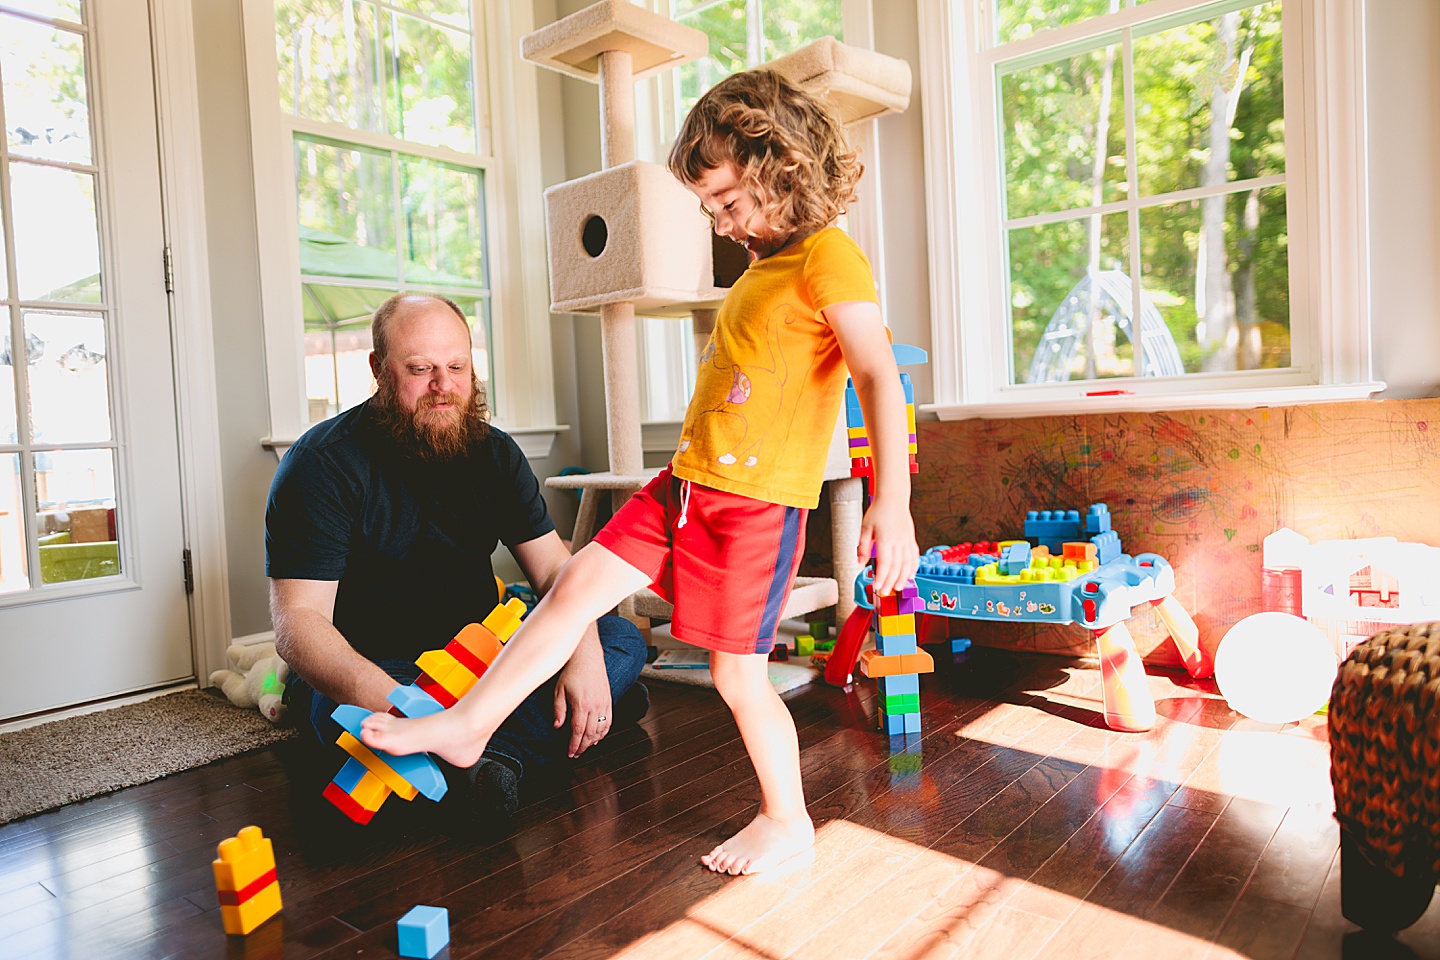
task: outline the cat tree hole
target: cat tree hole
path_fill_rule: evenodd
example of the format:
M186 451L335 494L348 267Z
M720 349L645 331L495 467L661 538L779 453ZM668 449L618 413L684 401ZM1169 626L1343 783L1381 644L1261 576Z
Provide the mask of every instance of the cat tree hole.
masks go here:
M603 218L597 215L592 215L585 222L582 228L582 246L590 257L595 258L601 255L605 249L608 239L608 228Z

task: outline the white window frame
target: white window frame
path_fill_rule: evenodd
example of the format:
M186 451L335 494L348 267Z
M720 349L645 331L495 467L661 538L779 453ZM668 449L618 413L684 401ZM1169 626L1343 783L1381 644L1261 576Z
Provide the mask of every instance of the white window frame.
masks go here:
M550 333L549 297L541 169L537 69L519 59L520 38L534 29L533 3L510 0L472 0L474 62L487 94L476 98L476 127L484 174L491 323L490 354L494 380L488 385L500 428L513 435L530 458L546 458L561 427L557 425ZM253 155L270 433L261 443L273 448L285 448L309 428L305 397L302 295L292 142L296 132L370 145L396 146L391 138L284 114L280 106L273 0L241 0ZM472 158L459 161L473 168ZM441 147L425 153L445 153Z
M1386 385L1373 379L1370 329L1363 0L1284 0L1283 25L1293 368L1286 370L1012 386L1009 382L1008 341L998 136L994 62L1002 55L981 49L982 3L918 0L929 220L934 402L921 407L944 419L1204 408L1239 408L1368 397ZM1150 0L1104 19L1051 30L1004 46L1005 61L1054 44L1071 43L1192 10L1198 0Z

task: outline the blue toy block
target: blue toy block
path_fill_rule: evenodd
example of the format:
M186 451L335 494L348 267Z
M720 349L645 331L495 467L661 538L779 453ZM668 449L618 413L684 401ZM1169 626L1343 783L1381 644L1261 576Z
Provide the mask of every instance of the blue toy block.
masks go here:
M921 733L921 715L918 713L910 713L902 715L903 725L903 729L905 733Z
M449 943L448 909L421 905L414 907L397 922L398 953L402 957L431 959Z
M393 755L380 750L371 750L375 755L423 795L434 801L440 800L445 794L448 787L438 767L428 754L422 753L403 755ZM357 739L361 739L361 722L372 713L356 705L341 704L332 712L332 716L340 726Z
M1085 532L1092 535L1111 531L1111 516L1107 505L1103 503L1097 503L1090 506L1085 519Z
M1005 575L1018 575L1030 567L1031 551L1029 543L1015 543L1002 548L999 564L1000 572Z
M889 715L882 712L880 715L882 732L892 736L904 734L906 732L905 715Z
M883 697L919 693L919 674L904 674L878 678L879 693Z
M403 716L412 719L440 712L446 709L428 693L412 684L398 687L388 695L387 700L399 710Z
M951 650L952 654L964 653L971 647L972 643L969 638L952 638L951 643Z
M341 769L333 779L334 784L348 794L353 792L356 786L368 771L364 764L352 757L348 759Z
M876 645L880 655L885 656L912 654L918 650L915 634L907 634L903 635L876 635Z
M900 373L901 383L907 405L914 405L914 392L912 382L907 373Z
M1110 563L1121 556L1121 542L1117 532L1107 531L1096 535L1090 538L1091 542L1097 546L1097 561L1102 565Z
M1049 548L1052 554L1059 554L1063 542L1072 542L1080 539L1082 525L1078 510L1049 510L1035 511L1027 511L1027 518L1024 525L1024 533L1025 537Z

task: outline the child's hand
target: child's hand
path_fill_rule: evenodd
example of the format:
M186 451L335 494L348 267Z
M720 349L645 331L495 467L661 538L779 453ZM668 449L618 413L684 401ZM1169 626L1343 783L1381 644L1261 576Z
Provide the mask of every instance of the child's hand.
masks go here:
M919 551L915 536L913 521L906 501L897 499L887 501L877 497L863 515L860 533L858 560L863 565L870 559L872 544L874 548L874 589L876 596L897 591L913 578L918 568Z

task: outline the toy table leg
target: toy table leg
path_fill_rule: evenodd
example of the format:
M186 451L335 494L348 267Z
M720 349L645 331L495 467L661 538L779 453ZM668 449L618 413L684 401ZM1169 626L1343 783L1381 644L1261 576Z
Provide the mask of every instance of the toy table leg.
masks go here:
M1201 648L1199 642L1198 628L1188 613L1172 594L1154 602L1157 612L1164 623L1182 658L1184 665L1191 676L1198 679L1213 676L1214 664Z
M1102 672L1102 687L1105 717L1108 726L1112 729L1125 732L1142 732L1150 729L1156 721L1155 707L1140 657L1125 623L1120 622L1104 630L1094 631Z

